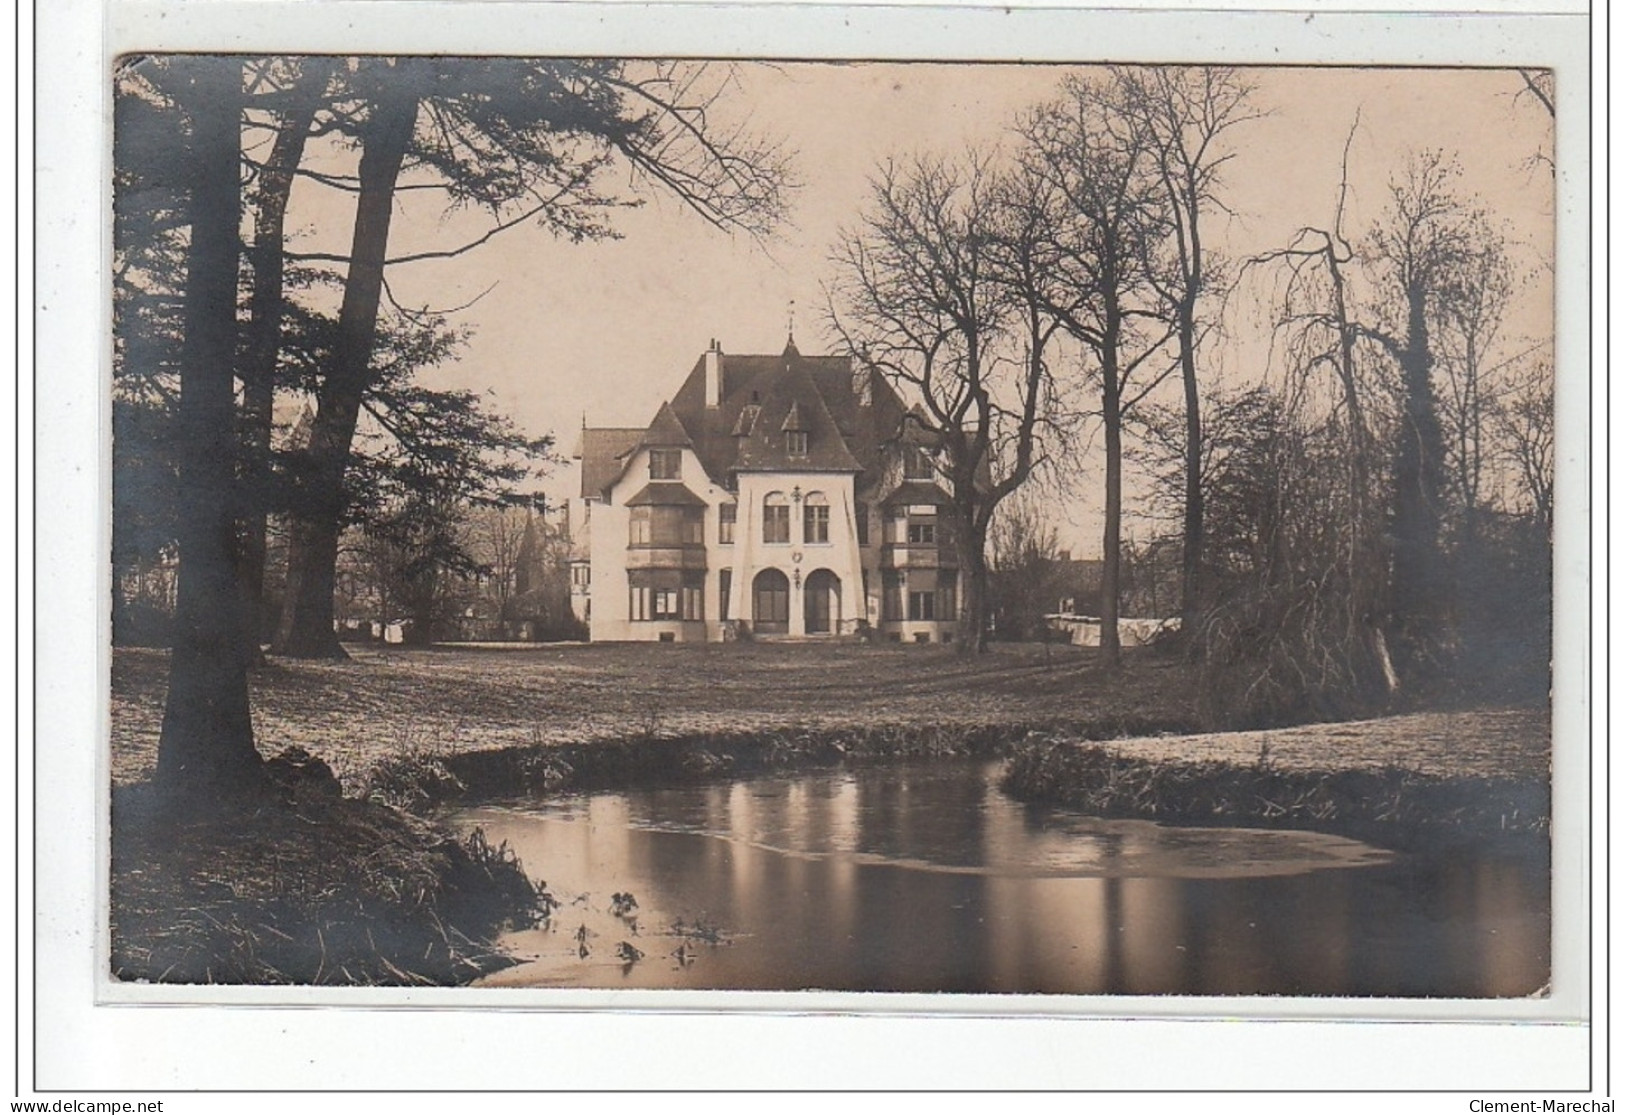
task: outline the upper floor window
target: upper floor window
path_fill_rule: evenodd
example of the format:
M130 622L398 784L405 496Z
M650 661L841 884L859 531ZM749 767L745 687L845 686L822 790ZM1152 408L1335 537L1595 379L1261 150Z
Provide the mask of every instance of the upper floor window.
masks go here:
M723 544L732 544L734 540L737 515L737 503L724 503L719 506L719 542Z
M635 546L652 544L652 508L644 506L630 508L630 527L629 544Z
M683 543L692 545L704 543L704 512L702 508L685 508L683 514L681 522L681 539Z
M669 480L676 479L680 476L681 449L657 449L649 449L649 475L652 480Z
M933 545L937 542L936 527L935 522L909 522L907 536L908 543L912 545Z
M907 479L931 479L935 475L930 455L925 449L915 446L907 446L904 452L904 474Z
M804 501L804 542L810 544L829 543L830 508L827 499L822 493L815 492L807 495Z
M769 544L788 544L790 540L790 506L783 493L773 492L764 497L763 514L763 542Z
M793 430L786 433L787 443L787 451L791 457L804 457L808 455L809 437L807 431Z

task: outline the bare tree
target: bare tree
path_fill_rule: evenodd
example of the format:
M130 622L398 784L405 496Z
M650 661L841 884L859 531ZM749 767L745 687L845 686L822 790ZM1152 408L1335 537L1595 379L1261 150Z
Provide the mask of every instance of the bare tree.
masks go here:
M1054 274L1050 311L1090 355L1100 394L1105 459L1101 645L1103 660L1109 669L1121 661L1118 627L1121 551L1123 438L1125 415L1178 368L1168 357L1168 344L1177 332L1161 294L1165 277L1152 274L1161 253L1157 247L1170 230L1167 202L1157 170L1154 146L1140 120L1126 108L1121 88L1106 82L1073 79L1066 84L1064 98L1033 113L1020 127L1027 146L1024 158L1058 193L1057 219L1052 231Z
M1036 634L1046 634L1045 615L1057 606L1056 573L1061 554L1058 529L1045 513L1044 499L1030 485L1000 504L989 533L990 607L999 636L1008 639L1031 639Z
M827 295L830 327L916 404L911 416L936 444L958 524L956 547L964 588L957 643L962 653L978 653L986 648L988 610L986 542L996 506L1029 479L1043 459L1045 427L1057 417L1047 348L1058 324L1023 284L1039 270L1033 210L1010 203L1022 186L999 178L985 153L972 152L959 162L930 157L883 165L872 184L870 206L857 229L844 234L832 256L839 275Z
M1329 225L1300 227L1287 247L1257 256L1247 264L1277 267L1282 279L1276 293L1275 332L1285 340L1292 391L1313 393L1314 381L1324 371L1332 372L1334 403L1331 416L1344 441L1342 460L1345 536L1341 544L1343 643L1355 658L1350 664L1356 678L1369 671L1391 689L1396 681L1381 620L1388 588L1386 534L1381 518L1386 503L1375 486L1385 470L1375 451L1381 386L1364 366L1361 350L1371 345L1362 331L1356 283L1363 269L1346 229L1350 150L1361 124L1357 113L1343 144L1338 193Z
M472 539L471 549L489 572L489 581L499 605L504 605L515 592L519 563L531 514L528 509L514 506L496 506L477 509L471 516Z
M1253 107L1254 86L1230 67L1114 67L1112 81L1152 147L1155 173L1165 195L1172 266L1151 270L1164 284L1163 293L1175 320L1179 364L1184 395L1185 457L1181 614L1185 630L1191 629L1201 597L1203 522L1201 390L1198 375L1198 345L1213 321L1202 318L1202 304L1213 288L1215 263L1204 241L1205 218L1214 213L1230 213L1219 193L1222 169L1237 153L1224 147L1226 133L1263 115Z
M1447 295L1440 300L1436 348L1442 423L1445 427L1448 481L1460 527L1459 545L1470 550L1477 544L1485 497L1483 486L1494 455L1495 415L1499 409L1504 365L1493 360L1505 315L1517 286L1503 236L1486 225L1475 248L1461 262L1460 270Z
M1510 379L1503 402L1496 415L1500 445L1518 483L1521 502L1540 529L1542 535L1549 539L1553 521L1554 472L1556 449L1553 377L1550 364L1542 361L1532 361Z
M1530 102L1551 121L1556 119L1556 98L1555 75L1552 70L1523 68L1517 71L1520 86L1514 95L1514 103ZM1543 167L1551 174L1555 176L1557 170L1553 151L1542 145L1528 158L1526 165L1533 167Z

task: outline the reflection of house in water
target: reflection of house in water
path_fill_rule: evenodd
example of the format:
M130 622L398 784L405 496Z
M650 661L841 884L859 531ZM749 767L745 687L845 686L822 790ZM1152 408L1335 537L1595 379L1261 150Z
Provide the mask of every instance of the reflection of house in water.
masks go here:
M571 557L571 602L577 616L589 619L593 640L708 641L741 635L831 637L871 630L898 641L948 641L959 612L958 571L946 492L938 480L924 438L896 393L877 372L846 357L803 357L791 339L779 355L727 355L714 340L676 393L646 428L583 428L577 451L582 473L577 549Z

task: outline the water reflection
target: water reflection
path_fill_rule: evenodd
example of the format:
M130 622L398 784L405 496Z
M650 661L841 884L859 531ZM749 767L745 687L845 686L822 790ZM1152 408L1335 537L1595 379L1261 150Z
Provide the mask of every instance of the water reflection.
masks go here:
M931 764L891 766L717 785L593 795L524 807L470 810L457 819L509 844L566 904L550 929L514 934L509 945L533 959L488 981L529 985L1062 993L1502 996L1530 994L1546 982L1549 966L1549 877L1546 864L1504 859L1398 857L1350 840L1309 833L1164 828L1141 822L1111 822L1015 803L998 791L992 766ZM631 890L641 904L635 924L610 913L609 895ZM614 959L623 938L645 952L646 960L627 967ZM580 931L591 946L585 959L575 945ZM705 940L719 928L727 943ZM695 943L696 959L677 950Z

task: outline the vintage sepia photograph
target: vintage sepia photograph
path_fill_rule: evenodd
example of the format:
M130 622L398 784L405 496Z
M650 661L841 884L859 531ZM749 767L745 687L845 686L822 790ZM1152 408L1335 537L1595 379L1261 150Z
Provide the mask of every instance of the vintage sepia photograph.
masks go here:
M110 836L104 976L109 985L830 992L1512 1001L1549 997L1553 975L1553 653L1558 87L1549 68L719 60L688 58L168 53L121 56L111 80Z

